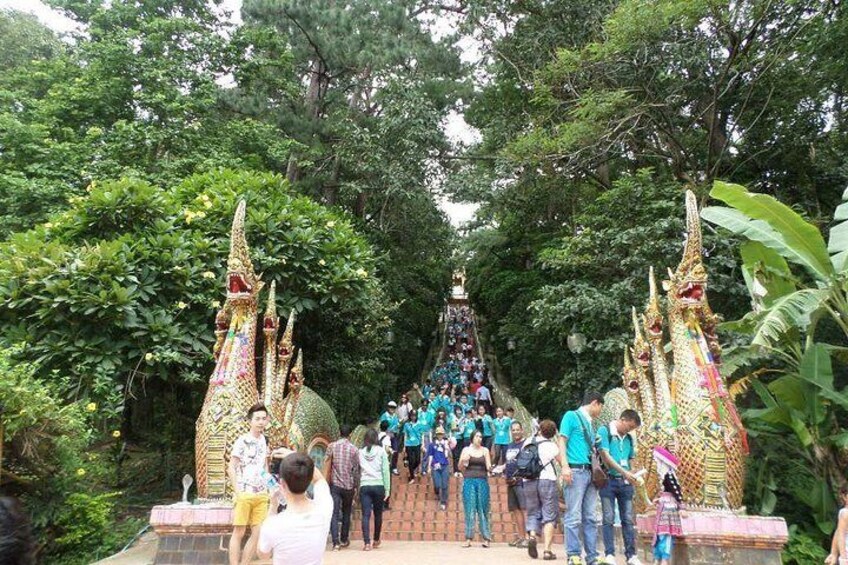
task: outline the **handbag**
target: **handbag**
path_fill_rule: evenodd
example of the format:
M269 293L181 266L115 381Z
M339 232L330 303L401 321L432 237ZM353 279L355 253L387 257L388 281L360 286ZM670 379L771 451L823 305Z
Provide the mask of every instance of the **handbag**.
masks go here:
M604 488L607 484L609 480L609 476L603 464L599 453L594 442L591 439L582 418L578 415L585 438L590 449L590 459L593 485L598 489Z

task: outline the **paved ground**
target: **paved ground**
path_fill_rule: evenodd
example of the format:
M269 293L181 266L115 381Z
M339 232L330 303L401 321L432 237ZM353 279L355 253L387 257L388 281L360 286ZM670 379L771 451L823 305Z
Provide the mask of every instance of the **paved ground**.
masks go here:
M367 565L393 563L398 565L409 562L420 563L435 563L439 565L487 565L507 563L533 563L524 550L512 548L505 544L495 544L486 550L477 543L471 548L463 548L461 543L411 542L386 542L381 548L368 552L362 551L360 542L353 542L350 548L337 552L328 551L325 555L324 565ZM155 534L149 533L144 535L135 546L123 554L99 562L95 565L149 565L153 563L157 542ZM554 547L559 562L565 563L563 547ZM624 565L624 559L619 557L619 564ZM256 561L257 565L269 562Z

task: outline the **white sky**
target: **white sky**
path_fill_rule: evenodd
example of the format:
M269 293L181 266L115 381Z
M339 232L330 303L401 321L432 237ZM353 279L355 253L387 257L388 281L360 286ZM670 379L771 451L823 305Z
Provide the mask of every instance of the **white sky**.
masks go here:
M74 22L47 6L40 0L0 0L0 9L9 8L34 14L44 24L59 33L71 31L75 26ZM452 111L444 123L445 132L451 141L458 144L470 144L479 139L479 132L468 125L461 114ZM439 205L446 213L455 227L459 227L464 223L472 219L477 208L477 204L459 204L440 199ZM480 59L480 54L472 39L464 39L459 43L463 51L462 58L464 62L474 62ZM234 23L241 23L240 13L242 0L223 0L222 7L233 14L231 18ZM446 20L444 24L436 26L448 30L452 24Z

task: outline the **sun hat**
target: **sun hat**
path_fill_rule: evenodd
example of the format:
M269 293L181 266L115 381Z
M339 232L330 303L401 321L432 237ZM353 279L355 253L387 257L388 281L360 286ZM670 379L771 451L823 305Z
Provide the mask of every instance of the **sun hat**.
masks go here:
M673 454L665 448L661 446L654 447L653 454L654 458L660 463L664 464L675 471L679 465L679 459Z
M393 401L389 401L387 405L388 407L395 408L397 407L397 403Z

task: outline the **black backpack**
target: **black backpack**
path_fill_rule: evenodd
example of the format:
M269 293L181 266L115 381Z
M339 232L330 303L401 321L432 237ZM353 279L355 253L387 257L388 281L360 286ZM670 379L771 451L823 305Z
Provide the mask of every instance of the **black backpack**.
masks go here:
M546 465L542 464L539 454L538 445L545 442L531 442L521 448L515 460L515 472L513 477L533 480L538 479L542 471Z

